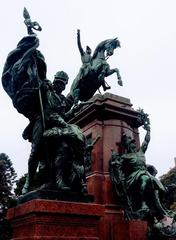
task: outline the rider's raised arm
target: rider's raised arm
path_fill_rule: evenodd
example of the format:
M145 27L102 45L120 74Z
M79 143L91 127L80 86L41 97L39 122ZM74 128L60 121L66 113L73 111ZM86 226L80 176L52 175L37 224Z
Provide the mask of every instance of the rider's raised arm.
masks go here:
M78 48L80 52L81 56L85 55L84 54L84 51L81 45L80 35L80 31L78 28L77 33L77 42Z
M147 149L148 145L150 141L150 126L146 124L145 126L144 124L144 129L147 131L145 137L144 141L141 146L141 150L145 153Z

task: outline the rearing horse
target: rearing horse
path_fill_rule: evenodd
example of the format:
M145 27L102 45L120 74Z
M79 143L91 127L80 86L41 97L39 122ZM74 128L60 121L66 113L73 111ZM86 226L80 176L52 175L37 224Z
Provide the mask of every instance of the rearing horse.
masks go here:
M83 65L80 70L78 74L74 80L71 87L70 93L74 98L76 105L80 99L80 101L85 101L89 100L100 87L101 86L103 87L104 91L110 88L106 86L105 77L106 77L114 73L117 73L118 83L121 87L122 86L122 82L120 74L118 69L116 68L112 69L111 70L109 65L106 61L108 57L113 55L114 51L117 47L120 47L120 43L118 39L116 37L115 39L111 39L105 40L98 44L92 56L90 64L85 66ZM86 71L84 71L86 66Z

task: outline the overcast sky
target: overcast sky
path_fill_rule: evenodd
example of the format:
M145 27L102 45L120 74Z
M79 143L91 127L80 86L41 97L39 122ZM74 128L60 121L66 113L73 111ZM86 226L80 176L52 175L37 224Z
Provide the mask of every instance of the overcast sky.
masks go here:
M26 35L26 29L23 20L23 8L26 7L30 13L32 20L38 21L44 30L38 34L40 41L40 45L39 49L45 56L48 68L47 77L52 80L55 73L59 70L63 70L67 72L70 78L70 84L79 71L81 61L76 41L76 33L77 29L81 29L81 38L83 46L89 45L94 50L97 44L105 39L118 37L121 43L121 48L116 50L114 55L107 60L111 67L118 67L120 71L124 85L123 87L118 86L115 74L106 79L111 86L110 92L130 99L134 109L142 108L149 114L151 122L151 141L146 154L147 162L153 164L158 170L158 176L167 172L170 168L174 166L174 158L176 155L175 136L176 138L176 110L175 106L176 102L176 0L91 0L87 1L83 0L30 0L26 1L18 0L1 1L0 28L1 33L0 62L0 70L1 72L8 53L15 48L19 40ZM30 143L23 140L21 135L29 120L20 114L13 108L11 100L0 85L0 152L5 152L12 160L19 177L27 171L27 161L30 151ZM141 130L141 141L144 133ZM65 93L69 92L69 84Z

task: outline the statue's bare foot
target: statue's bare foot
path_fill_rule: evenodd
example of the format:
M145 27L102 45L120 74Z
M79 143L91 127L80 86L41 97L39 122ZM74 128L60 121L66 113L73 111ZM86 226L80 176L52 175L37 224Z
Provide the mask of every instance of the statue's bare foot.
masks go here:
M40 190L43 190L54 189L54 187L55 187L53 182L49 182L44 184L40 187Z
M86 184L83 184L82 187L81 191L83 194L87 194L88 193Z
M62 179L61 179L57 181L56 185L58 189L58 190L63 191L70 191L70 187L66 185Z
M149 209L149 208L145 201L142 201L141 208L139 209L146 211L150 210Z

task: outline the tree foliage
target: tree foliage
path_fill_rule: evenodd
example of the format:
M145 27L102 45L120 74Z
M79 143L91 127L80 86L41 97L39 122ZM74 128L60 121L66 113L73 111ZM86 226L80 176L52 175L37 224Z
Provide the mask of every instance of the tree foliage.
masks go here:
M11 161L8 156L4 153L0 153L0 240L4 240L9 239L10 235L10 227L8 221L4 218L6 217L7 209L12 206L13 206L15 199L14 195L12 192L13 184L15 183L16 175L16 174Z
M16 182L16 188L14 190L16 197L20 197L18 196L22 195L22 190L25 183L27 174L25 174L19 178Z
M164 186L165 186L166 190L165 202L167 207L173 210L176 210L176 167L175 167L171 169L167 172L167 173L161 176L160 179Z
M175 167L171 169L167 172L167 173L161 176L160 179L164 185L166 185L175 184L176 182L176 167Z

